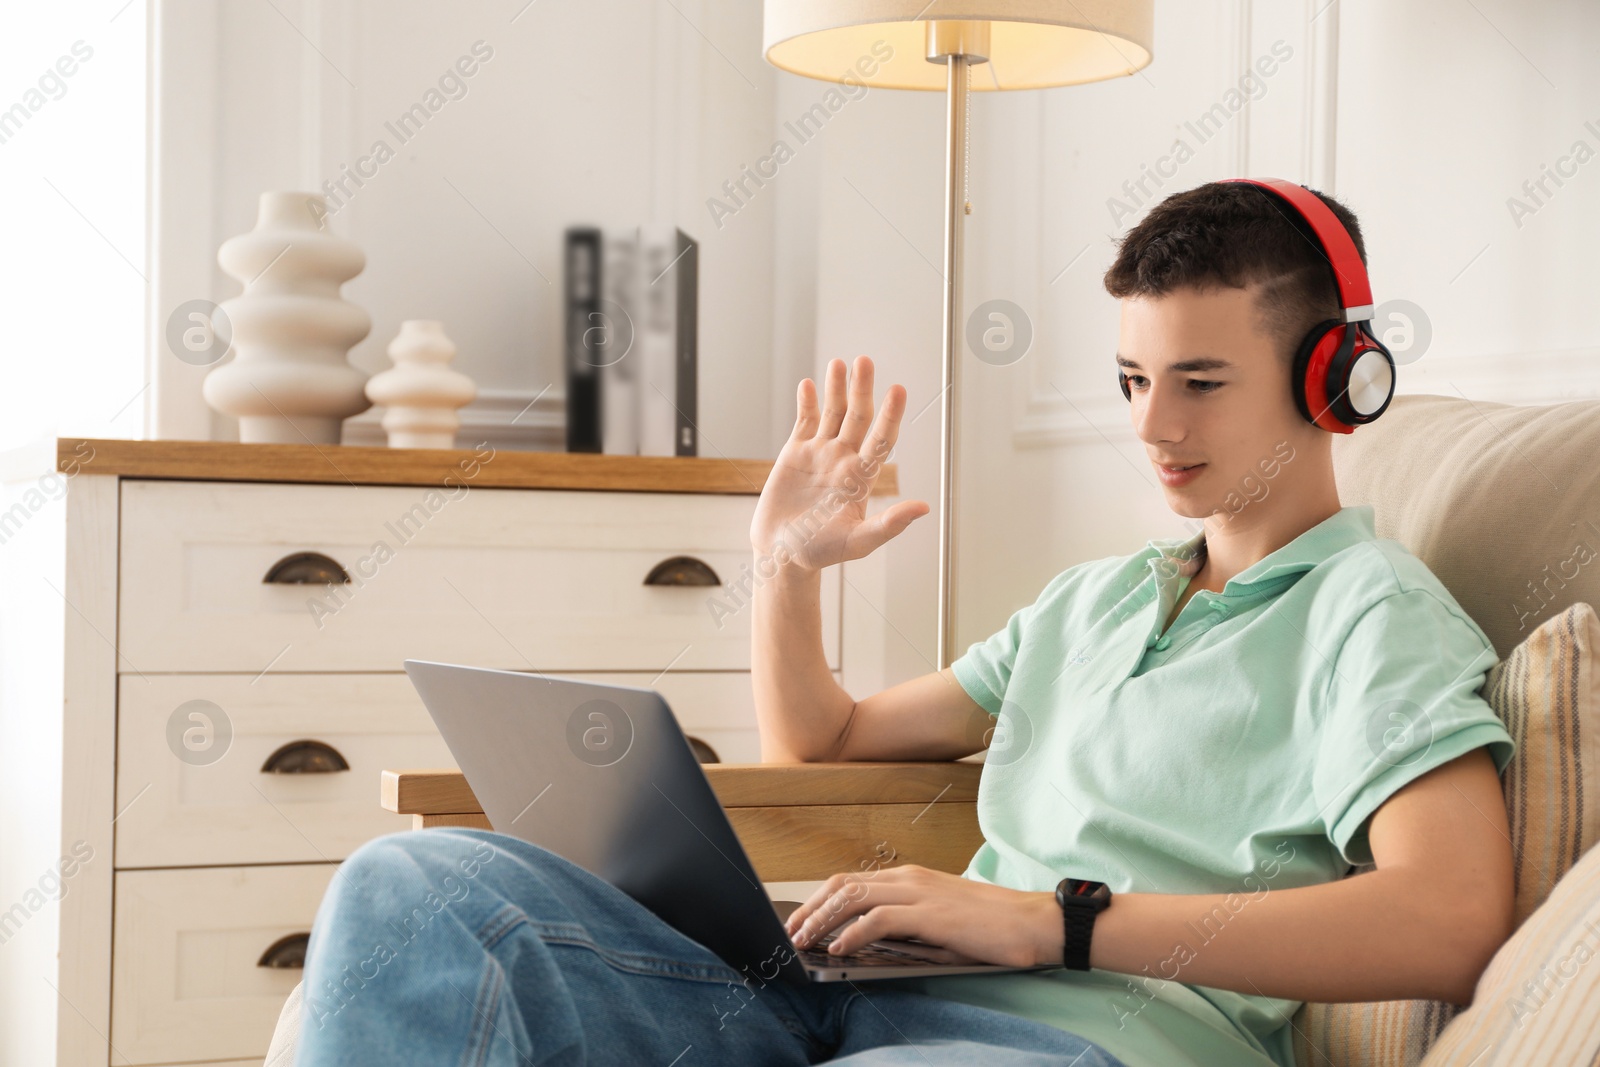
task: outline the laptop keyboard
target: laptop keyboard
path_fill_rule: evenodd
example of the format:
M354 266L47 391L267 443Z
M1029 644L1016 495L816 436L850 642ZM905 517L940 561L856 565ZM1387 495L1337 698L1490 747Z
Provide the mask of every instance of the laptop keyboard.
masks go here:
M927 965L931 962L926 958L880 945L868 944L854 953L846 955L831 955L824 950L833 939L832 933L817 941L817 946L797 949L798 957L807 965L820 967L865 966L892 966Z

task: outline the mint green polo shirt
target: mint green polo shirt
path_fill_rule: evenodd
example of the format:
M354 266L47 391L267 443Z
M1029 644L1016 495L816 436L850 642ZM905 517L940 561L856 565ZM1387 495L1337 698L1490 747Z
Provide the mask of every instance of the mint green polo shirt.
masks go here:
M1055 970L901 980L907 986L1050 1023L1098 1043L1132 1067L1293 1065L1290 1019L1301 1002L1184 983L1182 969L1235 917L1272 890L1329 882L1370 861L1366 820L1397 789L1426 772L1483 745L1503 772L1515 744L1479 691L1498 657L1486 636L1427 567L1395 540L1375 538L1371 505L1345 507L1229 580L1221 593L1198 590L1164 634L1161 626L1198 567L1203 532L1186 539L1152 540L1136 554L1084 562L1059 574L1000 630L951 664L957 681L998 721L979 784L977 810L984 841L963 875L1025 891L1049 891L1066 875L1105 881L1116 892L1232 895L1162 963L1141 975Z

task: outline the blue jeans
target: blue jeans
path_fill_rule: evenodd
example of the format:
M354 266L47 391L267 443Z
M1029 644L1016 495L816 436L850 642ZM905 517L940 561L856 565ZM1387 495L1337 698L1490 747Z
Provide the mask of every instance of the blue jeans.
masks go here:
M1123 1066L1103 1049L1063 1030L1004 1013L874 982L809 984L752 981L616 888L548 850L507 835L478 830L441 828L382 836L361 846L340 866L319 910L308 948L298 1067L413 1064L440 1065L648 1064L663 1067L699 1065L910 1064Z

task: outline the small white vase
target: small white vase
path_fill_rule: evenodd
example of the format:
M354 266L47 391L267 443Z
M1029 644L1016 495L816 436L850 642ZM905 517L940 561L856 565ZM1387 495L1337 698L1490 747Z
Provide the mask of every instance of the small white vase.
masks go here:
M223 242L217 258L224 271L244 284L243 294L221 304L231 324L235 359L212 370L204 380L203 396L215 410L238 417L241 441L250 443L339 444L342 420L369 408L363 388L367 376L348 363L348 349L366 337L372 326L366 311L340 298L339 287L364 269L365 255L355 243L333 235L322 226L328 212L322 195L298 192L263 192L255 229Z
M457 351L438 320L405 320L387 350L395 366L374 376L367 382L366 393L372 402L388 408L382 420L390 448L452 448L461 421L456 411L476 398L476 386L469 377L449 366Z

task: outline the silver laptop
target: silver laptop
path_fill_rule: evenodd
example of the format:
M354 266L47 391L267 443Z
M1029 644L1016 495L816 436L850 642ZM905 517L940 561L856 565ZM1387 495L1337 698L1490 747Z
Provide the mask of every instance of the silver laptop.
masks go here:
M404 666L494 829L539 845L600 876L750 978L796 982L859 980L1020 969L975 961L951 950L916 941L880 940L850 956L828 956L824 946L796 949L781 923L798 903L770 901L666 701L654 690L542 675L408 660Z

